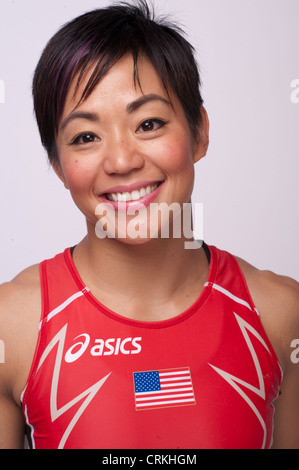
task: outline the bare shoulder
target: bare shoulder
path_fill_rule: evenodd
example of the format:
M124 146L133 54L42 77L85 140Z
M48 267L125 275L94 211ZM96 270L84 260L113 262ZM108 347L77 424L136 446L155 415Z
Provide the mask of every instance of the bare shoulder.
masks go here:
M238 263L243 273L249 289L251 296L256 307L260 314L263 325L277 353L282 365L289 360L290 350L290 342L295 338L299 338L299 283L294 279L265 270L259 270L245 261L236 257Z
M271 303L271 296L274 295L275 301L287 301L291 306L294 301L294 306L298 307L299 291L299 282L289 277L277 274L268 270L260 270L240 258L236 257L236 258L248 284L254 291L256 295L261 295L266 299L268 295Z
M17 396L20 388L26 379L36 344L41 307L40 281L39 274L39 265L33 265L23 271L15 277L12 281L5 283L0 286L0 338L4 346L5 356L5 360L1 368L0 384Z
M40 304L40 288L39 265L33 265L18 274L12 281L4 283L0 286L0 320L1 330L3 333L3 328L14 328L19 320L25 321L24 314L39 304Z
M28 284L32 285L38 283L39 285L39 264L35 264L35 265L30 266L23 270L18 274L10 281L2 284L0 286L1 289L9 286L20 287L24 287L30 285Z

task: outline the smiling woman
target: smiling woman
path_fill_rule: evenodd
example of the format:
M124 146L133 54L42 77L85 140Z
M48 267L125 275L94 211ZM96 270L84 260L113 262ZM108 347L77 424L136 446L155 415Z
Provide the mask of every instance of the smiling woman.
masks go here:
M22 447L25 424L31 448L260 448L298 446L299 426L298 394L299 384L298 371L289 358L289 345L295 334L299 336L298 312L299 290L296 281L259 270L229 253L195 240L191 229L192 249L186 249L185 241L191 237L184 230L164 236L164 226L174 225L181 208L190 208L179 222L191 227L192 213L190 206L194 181L194 165L206 155L209 142L209 120L201 97L199 76L192 48L176 25L155 18L144 0L134 5L122 3L86 13L63 26L48 43L36 68L33 84L34 105L41 138L53 167L86 219L86 235L77 245L20 273L14 280L0 287L0 327L5 349L5 361L0 370L0 447ZM103 206L112 214L115 230L110 237L103 221L102 237L96 232ZM153 213L156 217L154 230L141 230L151 226ZM273 431L274 401L277 406ZM157 207L167 209L156 216Z

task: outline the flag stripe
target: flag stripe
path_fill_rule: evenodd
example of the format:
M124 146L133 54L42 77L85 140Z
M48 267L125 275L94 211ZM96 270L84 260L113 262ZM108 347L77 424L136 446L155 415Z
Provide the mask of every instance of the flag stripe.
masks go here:
M168 372L160 372L160 376L162 377L172 375L170 376L185 374L190 375L189 371L188 369L184 369L184 370Z
M189 380L189 376L184 375L184 376L178 378L177 376L175 377L160 378L160 382L162 383L163 382L167 382L181 380Z
M189 396L193 396L193 393L183 393L181 394L173 394L163 395L165 396L158 395L159 399L174 398L184 397ZM156 394L155 396L147 397L138 397L136 398L136 402L147 401L151 400L155 400L157 398Z
M189 399L173 400L167 401L163 401L159 402L158 400L155 404L150 403L136 404L136 407L148 407L152 406L154 408L158 407L158 405L165 405L183 403L190 402L194 403L194 398Z
M166 383L161 384L161 388L171 387L183 385L182 386L189 385L193 384L189 381L187 382L180 382L182 383L178 382L169 384L164 384Z
M171 391L174 392L189 391L193 391L192 387L183 387L181 388L175 388ZM136 397L140 396L156 394L158 393L155 391L150 391L148 392L138 392L136 393ZM167 393L170 391L168 390L161 390L161 395L163 395L163 393Z

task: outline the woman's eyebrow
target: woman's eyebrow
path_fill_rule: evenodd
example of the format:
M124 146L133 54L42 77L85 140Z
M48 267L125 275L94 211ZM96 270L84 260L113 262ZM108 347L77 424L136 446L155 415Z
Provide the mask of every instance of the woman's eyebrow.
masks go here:
M67 125L71 120L76 119L85 119L91 121L99 121L99 117L98 114L90 112L78 111L73 113L72 113L63 120L60 126L60 131L62 131Z
M132 113L138 109L143 105L151 101L160 101L168 105L172 106L171 102L159 95L155 94L147 94L149 95L144 95L137 99L127 105L127 109L128 113ZM91 121L98 121L101 119L97 113L90 112L78 111L72 113L63 120L60 126L60 132L66 127L68 123L74 119L85 119Z
M127 110L130 114L131 113L135 111L143 105L151 101L161 101L167 104L168 105L172 106L171 102L163 97L159 95L155 94L147 94L149 95L144 95L137 99L127 105Z

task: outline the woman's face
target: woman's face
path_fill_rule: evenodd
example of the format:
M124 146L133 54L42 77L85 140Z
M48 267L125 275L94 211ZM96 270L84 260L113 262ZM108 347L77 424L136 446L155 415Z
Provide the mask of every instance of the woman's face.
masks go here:
M138 68L141 87L133 83L133 60L130 54L121 58L100 81L88 98L76 107L90 75L87 75L74 95L76 79L72 84L68 93L59 127L56 141L60 164L55 168L57 173L70 191L75 203L86 217L89 225L96 225L99 217L96 213L96 209L100 203L106 203L116 216L120 211L132 214L127 218L126 223L132 218L135 210L144 209L139 222L149 224L151 204L165 203L168 207L173 203L183 204L190 201L194 178L194 163L204 156L208 145L208 122L206 118L196 140L191 132L181 105L174 94L168 95L155 69L149 60L144 57L139 59ZM116 237L118 237L118 223L115 217L116 229Z

